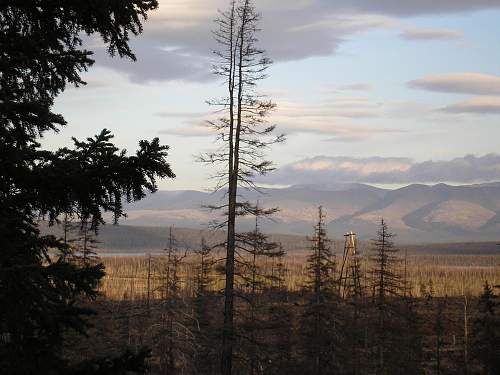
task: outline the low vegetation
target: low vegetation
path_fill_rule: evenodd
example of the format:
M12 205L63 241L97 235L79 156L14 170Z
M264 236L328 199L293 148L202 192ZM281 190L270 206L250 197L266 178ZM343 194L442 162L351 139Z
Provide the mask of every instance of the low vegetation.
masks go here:
M495 285L500 284L500 255L427 255L410 255L406 256L407 268L407 275L410 293L415 297L423 297L431 293L435 296L442 297L446 296L453 297L466 295L477 296L483 291L484 283L488 281ZM103 279L100 287L100 291L106 299L115 301L128 300L143 300L147 294L148 266L149 255L107 256L101 258L106 268L106 275ZM299 291L304 283L306 272L306 264L307 250L287 254L284 258L284 262L286 270L284 283L289 291ZM193 271L196 266L196 255L189 255L182 264L180 274L182 280L181 287L187 296L193 296L195 284ZM157 254L151 256L151 273L150 278L151 298L158 298L159 294L158 289L162 283L163 278L161 274L166 259L164 255ZM214 279L219 280L211 285L211 291L218 291L222 285L222 281L214 271ZM261 263L264 269L271 271L274 264L273 260L266 259ZM369 261L362 259L362 269L369 268ZM402 257L400 273L404 274L404 257ZM369 281L365 279L361 281L365 286Z

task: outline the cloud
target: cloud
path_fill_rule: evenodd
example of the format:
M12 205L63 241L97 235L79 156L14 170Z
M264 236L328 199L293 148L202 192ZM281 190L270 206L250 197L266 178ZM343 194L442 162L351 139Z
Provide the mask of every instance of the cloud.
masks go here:
M365 97L337 97L333 100L316 104L307 104L288 101L278 101L276 110L269 115L269 123L278 125L278 131L286 134L309 133L328 136L327 141L344 142L352 142L361 141L379 135L387 133L402 132L400 130L382 127L370 124L375 119L381 117L383 113L381 104L373 102ZM217 119L218 114L209 114L205 115L197 113L157 112L155 116L168 117L185 117L184 127L178 128L163 129L162 133L187 136L207 136L215 134L207 130L205 125L208 119L213 121Z
M352 83L354 84L342 85L344 86L339 86L338 89L342 91L369 91L373 90L373 86L367 83Z
M443 111L451 113L464 113L487 114L500 114L500 97L492 97L482 96L480 97L472 98L450 106L443 108Z
M262 31L259 35L260 44L275 61L294 61L316 56L328 56L336 53L342 43L356 34L374 29L394 27L398 22L398 18L425 15L459 13L500 8L500 0L424 0L412 1L390 0L291 0L275 2L277 0L255 0L256 8L264 15L261 24ZM214 78L210 73L210 68L213 57L211 51L216 48L211 31L214 27L213 19L217 17L217 9L227 9L229 0L161 0L159 9L151 14L144 26L143 34L133 38L132 46L138 56L138 63L124 63L105 57L105 50L101 45L96 56L98 64L125 73L133 82L140 83L155 81L170 81L175 80L204 82Z
M394 158L374 157L364 158L319 156L298 161L284 166L262 179L262 183L275 184L306 184L312 181L319 184L352 183L382 183L386 184L405 183L427 183L448 182L467 183L481 181L494 181L500 179L500 154L490 154L482 157L470 155L445 161L432 161L416 162L408 158Z
M459 32L444 30L417 29L411 29L403 32L399 35L404 39L409 40L421 41L426 40L444 40L457 39L462 38L463 34Z
M86 83L86 85L82 85L78 87L78 89L82 89L83 88L88 90L91 89L97 89L108 88L113 86L113 82L104 80L96 79L91 79L93 78L88 79L84 77L83 78ZM67 89L72 90L76 89L77 88L73 85L69 85Z
M168 129L161 130L158 134L165 134L181 136L186 137L197 137L214 136L215 134L213 130L209 127L203 124L199 124L199 125L183 127Z
M144 83L158 81L176 81L199 82L206 82L215 78L210 73L210 60L205 56L183 53L179 50L171 50L153 45L147 45L136 42L132 43L134 52L137 57L137 61L133 62L127 59L111 58L107 53L105 48L99 47L94 50L94 57L99 65L118 71L125 74L131 82L138 83Z
M315 104L307 104L292 102L279 102L277 110L271 118L272 123L277 124L279 131L287 134L302 133L309 133L328 136L327 141L344 142L353 142L360 141L387 133L402 132L398 130L379 126L372 123L384 115L382 105L363 97L350 97L346 96Z
M363 141L377 134L378 133L371 132L349 135L343 135L342 136L343 132L339 131L339 135L333 136L335 137L328 138L324 140L325 142L346 143L354 143ZM349 131L345 131L344 133L349 134ZM379 133L384 133L384 131L383 131Z
M131 81L138 83L157 81L170 81L174 80L203 82L216 78L211 73L211 68L214 58L212 51L218 48L211 33L215 26L213 21L218 15L217 9L227 9L228 1L214 0L209 2L202 0L170 0L160 2L159 11L152 13L145 25L143 34L133 39L131 45L139 60L135 63L109 58L106 54L106 48L100 44L95 47L97 64L125 73ZM279 7L270 6L266 1L258 1L258 5L263 14L261 25L262 30L259 34L260 44L274 61L285 61L298 60L314 56L326 56L334 54L345 38L354 34L375 28L388 27L391 22L390 18L382 15L322 13L324 7L318 2L282 2Z
M492 75L466 72L467 73L456 73L437 75L431 75L412 81L407 84L411 87L431 91L439 92L458 93L476 94L481 95L493 95L500 94L500 77Z
M204 112L157 112L152 114L154 115L152 116L167 118L203 118L208 116L208 113Z
M500 0L423 0L413 1L391 0L359 0L355 1L349 0L322 0L318 1L331 9L342 11L361 12L403 17L409 17L425 15L448 14L460 13L477 11L491 9L496 9L500 7Z

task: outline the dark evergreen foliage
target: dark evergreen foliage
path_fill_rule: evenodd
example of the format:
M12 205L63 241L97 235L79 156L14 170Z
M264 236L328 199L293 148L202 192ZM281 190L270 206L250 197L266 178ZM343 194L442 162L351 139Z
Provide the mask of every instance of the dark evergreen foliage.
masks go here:
M85 316L91 312L77 304L81 297L95 298L97 285L104 272L102 264L74 262L70 256L71 246L52 236L41 236L37 226L37 219L44 216L52 223L67 215L74 216L80 222L88 223L88 229L96 231L103 222L103 212L112 211L116 222L123 213L123 197L128 201L141 199L149 192L155 192L157 178L175 177L166 161L168 147L160 145L159 140L141 141L137 153L130 156L112 144L112 136L108 129L84 141L73 139L74 146L52 151L42 149L39 140L48 131L56 132L67 123L62 116L51 111L54 100L70 83L77 86L85 84L79 75L93 64L92 53L82 47L82 35L98 34L107 45L109 54L136 59L128 45L130 35L140 34L146 14L157 7L156 0L51 1L33 0L2 1L0 12L0 237L1 245L0 262L0 368L10 374L56 374L64 371L65 365L60 358L61 339L66 328L85 332Z
M339 363L338 359L340 350L339 341L340 333L338 283L335 273L336 266L325 227L325 214L320 206L318 212L318 221L314 229L314 234L311 239L311 253L308 258L307 270L308 274L308 281L306 287L306 301L300 322L302 354L301 366L304 373L325 374L335 373L338 368Z
M401 296L401 292L403 287L397 267L400 260L397 256L398 250L391 239L395 236L389 231L387 223L382 219L377 234L376 238L372 240L373 252L371 258L373 265L371 273L374 306L376 310L376 324L374 332L373 343L375 347L376 358L375 363L377 374L391 374L397 367L397 361L393 360L399 355L392 349L397 347L395 339L399 338L399 326L397 298Z

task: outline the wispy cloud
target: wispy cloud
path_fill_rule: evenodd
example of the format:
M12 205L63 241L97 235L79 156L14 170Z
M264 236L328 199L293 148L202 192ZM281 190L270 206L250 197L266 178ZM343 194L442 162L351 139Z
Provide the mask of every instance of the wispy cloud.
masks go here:
M389 158L379 157L355 158L342 156L336 157L319 156L294 162L284 166L263 179L262 182L272 184L306 184L312 181L319 184L348 183L352 182L367 183L432 183L444 181L466 183L481 181L494 181L500 179L500 154L490 154L480 157L470 155L450 160L416 162L408 158Z
M352 142L359 141L379 135L388 133L401 132L401 130L378 126L371 123L383 115L382 105L363 97L342 96L329 101L316 104L307 104L289 101L278 101L277 110L270 115L269 122L278 125L279 131L287 134L302 133L309 133L328 136L325 140L339 142ZM172 128L161 130L165 133L187 136L204 136L213 135L213 132L207 131L206 120L216 120L219 114L213 114L174 112L156 112L154 116L185 118L184 125L179 128Z
M500 114L500 97L494 97L482 96L469 99L443 108L443 111L451 113L462 113L485 114Z
M165 111L163 112L157 112L153 113L153 116L159 117L170 118L201 118L208 117L209 114L206 112L186 112Z
M431 40L447 40L458 39L464 35L460 32L445 30L420 29L410 29L403 31L400 35L403 39L410 40L420 41Z
M373 90L373 86L371 84L365 83L352 83L354 84L343 85L338 87L339 90L344 91L369 91Z
M494 75L490 75L478 73L464 72L466 73L456 73L437 75L431 75L412 81L407 84L411 87L430 91L454 93L460 93L484 95L493 95L500 94L500 77Z

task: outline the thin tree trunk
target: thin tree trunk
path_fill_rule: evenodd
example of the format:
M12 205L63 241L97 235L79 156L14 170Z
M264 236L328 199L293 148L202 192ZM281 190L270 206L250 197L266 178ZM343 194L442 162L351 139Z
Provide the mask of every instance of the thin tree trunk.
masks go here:
M150 308L151 288L151 254L148 254L148 265L147 284L147 308L148 316L150 313Z
M469 373L468 368L468 302L467 295L464 294L464 371L466 375Z
M235 55L234 50L235 46L234 42L235 2L233 1L231 5L230 28L230 64L228 77L229 105L229 131L228 190L228 208L227 243L226 255L225 276L224 305L224 316L222 346L221 374L226 375L231 375L232 371L233 343L234 335L234 273L235 251L235 228L236 206L237 182L237 175L234 179L234 146L233 142L234 136L234 89Z

